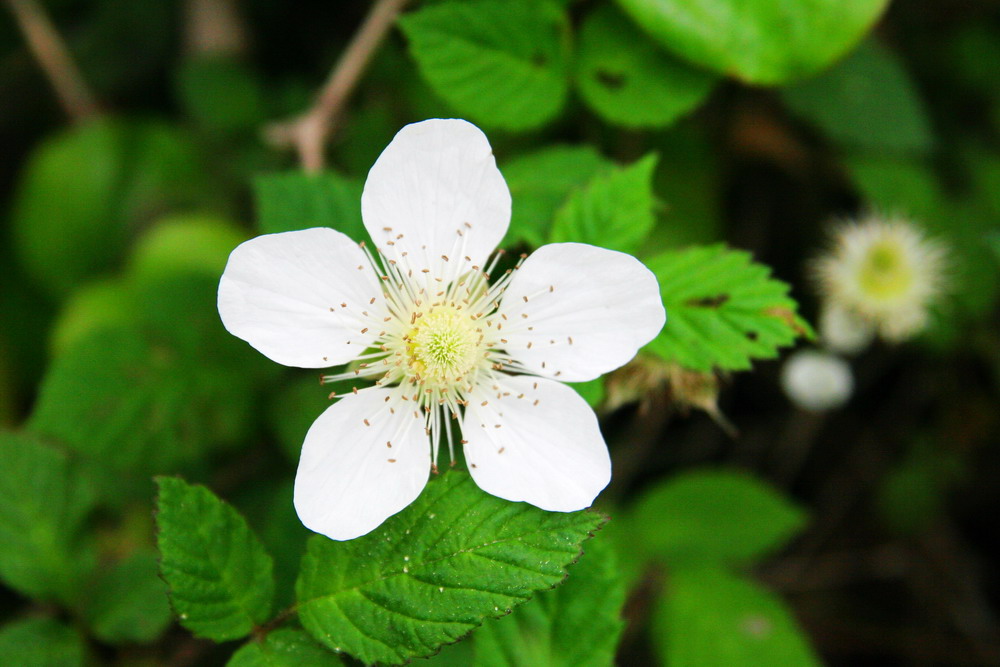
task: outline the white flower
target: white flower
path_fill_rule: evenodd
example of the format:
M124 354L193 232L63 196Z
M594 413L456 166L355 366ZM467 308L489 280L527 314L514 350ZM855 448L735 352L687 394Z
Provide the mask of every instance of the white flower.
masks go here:
M500 254L489 257L509 225L511 199L487 140L478 128L462 120L429 120L402 128L368 173L361 204L365 227L378 247L375 255L339 232L325 228L260 236L234 249L219 285L218 307L227 329L279 364L316 369L355 361L350 370L325 379L369 378L376 384L347 394L321 414L306 435L296 477L294 503L300 518L309 529L342 541L366 534L418 497L436 463L439 442L462 443L472 477L483 490L507 500L527 502L550 511L574 511L587 507L610 480L610 459L593 411L564 381L588 381L622 365L661 330L665 317L655 277L637 259L622 253L577 243L546 244L489 284Z
M829 308L842 310L862 324L876 329L883 338L892 341L900 341L914 335L924 327L928 318L928 307L941 290L943 281L944 251L939 245L929 240L914 226L906 221L872 218L859 223L844 225L835 232L835 244L831 252L817 261L816 267L820 285Z
M845 361L833 355L815 350L801 350L790 355L782 369L781 380L782 387L790 400L800 408L811 411L825 411L840 407L848 401L853 391L853 375L849 366Z

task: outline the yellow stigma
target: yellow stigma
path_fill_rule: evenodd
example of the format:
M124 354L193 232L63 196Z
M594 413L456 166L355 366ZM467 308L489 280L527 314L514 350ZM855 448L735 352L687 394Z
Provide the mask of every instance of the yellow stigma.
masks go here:
M438 305L415 320L414 327L408 334L410 363L414 371L426 381L435 381L444 384L454 382L474 368L481 355L479 342L482 338L471 317L452 305Z
M877 299L891 299L907 293L910 289L913 279L911 268L908 264L905 249L900 247L889 238L871 245L859 266L859 283L864 292Z

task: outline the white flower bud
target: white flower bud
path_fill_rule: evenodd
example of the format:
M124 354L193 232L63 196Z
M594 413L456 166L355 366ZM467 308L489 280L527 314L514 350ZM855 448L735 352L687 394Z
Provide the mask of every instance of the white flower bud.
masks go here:
M876 333L871 322L843 308L833 305L827 305L820 314L819 323L820 336L822 341L827 348L834 352L847 355L855 355L867 348L872 342Z
M834 409L842 406L848 401L853 391L853 376L849 365L843 360L833 355L815 350L800 350L789 356L782 370L781 383L786 394L792 402L802 409L818 412Z

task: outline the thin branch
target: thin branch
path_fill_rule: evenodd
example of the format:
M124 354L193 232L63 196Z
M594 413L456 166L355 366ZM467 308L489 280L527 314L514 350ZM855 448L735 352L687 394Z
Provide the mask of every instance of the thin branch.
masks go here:
M313 172L322 170L324 162L324 146L341 114L346 103L368 65L375 51L387 35L397 16L409 0L377 0L364 22L336 64L318 95L314 104L305 114L289 121L273 125L265 129L266 140L277 146L293 146L297 149L302 166L306 171Z
M61 106L72 121L81 122L100 113L100 109L95 97L85 82L66 45L40 4L34 0L6 0L25 38L27 44L53 88Z

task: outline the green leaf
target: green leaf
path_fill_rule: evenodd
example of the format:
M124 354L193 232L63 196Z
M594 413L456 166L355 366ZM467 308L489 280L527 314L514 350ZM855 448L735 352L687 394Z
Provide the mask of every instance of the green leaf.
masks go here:
M264 92L253 72L243 63L228 56L215 56L192 58L177 69L177 93L185 112L204 128L221 132L231 132L255 129L264 119Z
M542 592L507 616L486 622L474 635L475 667L600 667L614 664L615 649L625 625L620 615L627 594L610 539L594 539L587 542L584 556L570 568L567 580L554 590Z
M208 452L241 444L254 426L256 406L255 386L277 370L246 345L225 333L215 308L216 276L184 275L136 286L131 323L93 330L54 359L43 380L39 396L29 422L36 432L58 439L71 448L116 469L150 473L178 470L201 460Z
M0 431L0 499L0 578L5 584L27 596L44 600L53 599L69 604L75 601L83 575L95 565L96 555L90 542L80 541L80 530L86 516L95 506L95 490L80 468L65 454L28 434Z
M862 43L852 54L820 76L782 90L782 98L796 114L813 123L833 141L843 146L877 150L904 151L927 151L932 148L933 138L924 106L906 70L893 53L871 38Z
M722 470L702 470L683 474L659 485L643 496L631 512L629 523L634 534L629 539L630 544L646 553L671 565L709 563L743 563L757 559L782 546L804 526L807 517L803 511L765 484L741 473Z
M341 660L327 649L313 640L308 634L298 629L286 628L269 633L263 641L251 641L238 650L227 663L227 667L329 667L343 664Z
M336 542L320 536L311 538L297 586L300 619L307 630L327 646L350 654L364 662L402 663L410 658L426 656L466 634L488 617L501 616L539 590L553 587L563 579L567 566L579 556L581 543L603 522L599 515L587 512L549 513L524 503L510 503L480 491L467 473L452 470L430 481L421 496L404 511L392 517L373 533L349 542Z
M259 231L264 234L298 230L316 227L329 227L342 232L354 240L359 242L368 238L362 222L360 204L362 189L361 183L333 172L325 172L314 174L292 171L261 176L254 180L254 187Z
M667 314L667 321L662 331L646 348L665 359L695 371L750 369L752 359L777 357L779 347L791 345L798 336L811 334L808 325L796 314L797 304L788 295L789 285L770 277L770 268L753 262L749 253L714 245L664 253L647 261L647 265L657 277Z
M161 574L169 586L171 603L182 624L197 636L222 641L241 638L268 619L271 609L274 587L271 558L239 514L204 487L188 484L177 478L158 477L157 519Z
M105 279L84 284L78 287L63 304L58 316L50 331L49 340L51 352L56 356L60 355L91 333L105 328L123 326L130 322L135 312L135 300L132 291L122 281Z
M586 18L580 30L576 64L576 83L581 95L588 105L610 122L628 127L664 127L699 106L712 90L717 77L703 70L695 68L665 52L652 42L611 5L603 5Z
M614 168L607 173L594 176L584 188L573 192L567 201L556 213L550 239L551 243L568 241L586 243L625 252L634 250L651 230L655 222L653 207L655 202L651 182L658 159L657 154L650 154L628 166Z
M799 0L795 2L776 2L772 0L618 0L618 4L645 30L665 47L684 58L722 74L757 84L776 84L815 73L847 52L871 27L888 4L888 0Z
M128 271L130 277L137 280L156 279L178 273L200 273L218 278L225 268L230 252L247 238L246 234L231 221L216 216L204 214L172 215L159 221L139 239L129 260Z
M350 381L321 385L318 374L314 373L299 373L289 381L276 386L269 398L267 409L268 424L273 432L282 451L291 463L298 462L305 436L311 425L331 403L329 396L332 390L341 395L353 385Z
M30 618L8 624L0 629L0 654L5 664L20 667L83 667L85 663L86 651L83 637L74 629L54 619L48 618Z
M125 249L127 235L123 220L116 212L116 195L121 182L126 176L125 127L112 121L98 121L64 131L50 137L34 150L23 172L15 195L11 219L12 239L25 270L41 285L55 293L67 293L82 279L94 273L113 260Z
M146 643L157 639L170 625L172 617L164 583L158 576L157 555L153 549L143 549L135 552L123 560L101 570L91 585L87 596L83 603L83 615L94 636L107 643Z
M535 0L478 0L474 2L450 2L425 7L401 17L399 22L410 44L410 50L422 74L437 93L463 115L482 125L512 130L524 130L536 127L553 118L563 108L568 88L568 22L563 10L553 3Z
M663 663L675 667L757 667L762 665L808 667L820 664L782 600L756 583L737 577L719 568L671 570L667 593L654 613L652 622L654 642Z
M511 193L513 203L511 222L505 241L507 245L523 242L536 247L547 242L555 213L572 191L582 187L597 174L609 171L614 165L589 145L554 145L516 157L502 166L502 171Z

